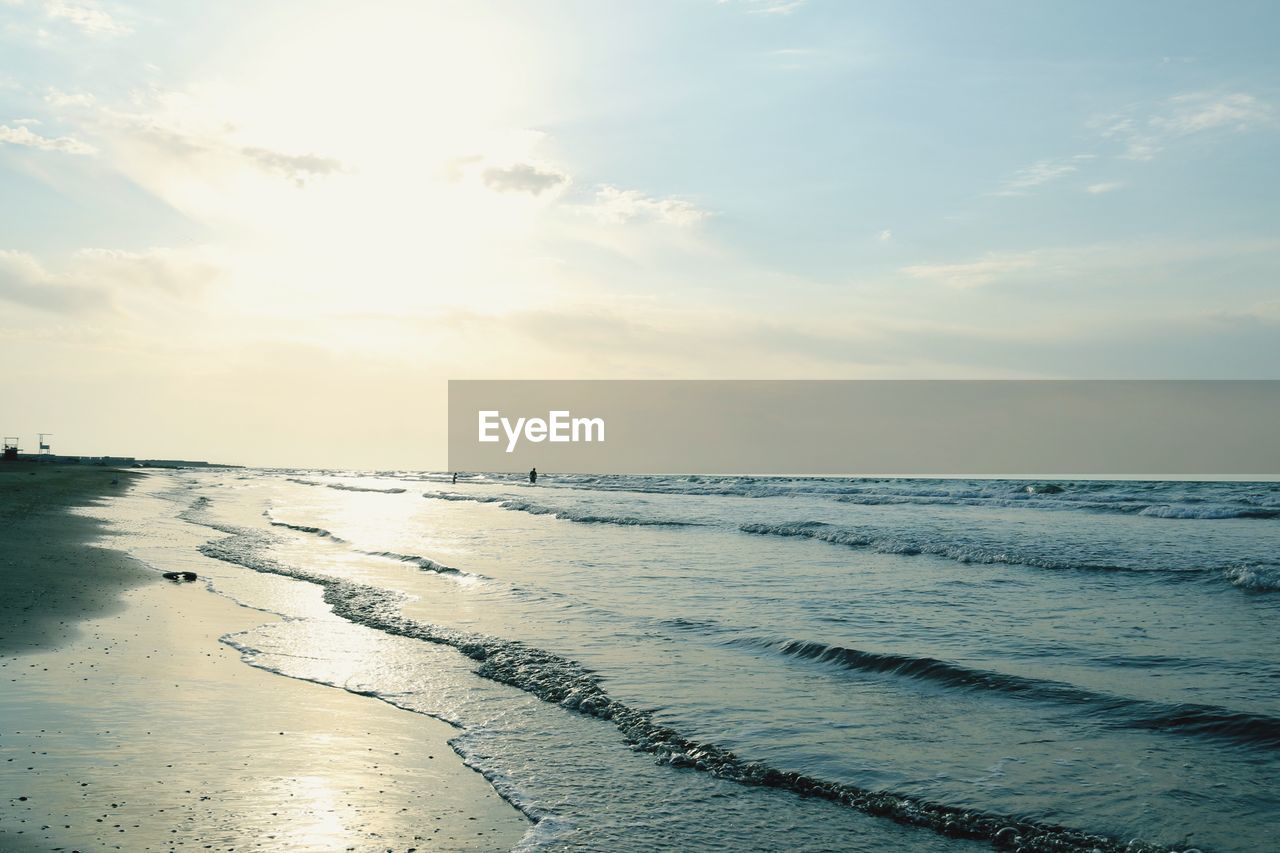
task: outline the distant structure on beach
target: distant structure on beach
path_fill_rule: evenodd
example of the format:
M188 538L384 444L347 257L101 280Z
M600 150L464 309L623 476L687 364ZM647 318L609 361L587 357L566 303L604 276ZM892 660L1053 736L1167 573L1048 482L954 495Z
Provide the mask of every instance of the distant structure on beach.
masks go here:
M168 468L172 469L209 467L232 468L241 466L212 463L200 460L158 459L138 459L134 457L54 455L48 453L39 454L21 454L19 458L48 463L65 464L78 464L114 467L155 468Z
M38 433L37 444L38 450L37 454L23 453L20 447L20 436L7 436L3 438L3 462L15 462L24 460L50 464L79 464L115 467L160 468L241 467L200 460L166 459L138 459L134 457L111 456L57 455L53 454L48 439L52 437L53 433Z

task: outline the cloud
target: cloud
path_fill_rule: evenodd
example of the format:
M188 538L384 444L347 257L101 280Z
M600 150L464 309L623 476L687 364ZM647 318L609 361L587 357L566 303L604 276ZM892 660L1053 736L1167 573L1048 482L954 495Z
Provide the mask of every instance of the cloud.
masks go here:
M1151 117L1151 124L1155 127L1180 136L1221 128L1242 132L1274 121L1274 112L1269 105L1246 93L1235 93L1220 95L1201 93L1191 93L1170 98L1168 113Z
M778 15L788 15L805 5L806 0L718 0L720 5L731 5L742 9L751 14Z
M317 178L347 172L347 166L340 160L311 153L295 154L261 146L239 144L229 137L229 129L195 131L145 115L104 109L97 115L108 127L129 139L139 141L157 152L179 161L199 162L216 170L236 163L249 165L261 172L285 178L300 188Z
M1100 182L1091 184L1086 187L1087 192L1095 195L1108 193L1114 191L1123 187L1125 183L1117 181L1109 181L1107 182Z
M193 294L203 289L220 275L220 269L201 259L199 253L165 248L154 248L139 252L113 249L87 248L73 253L70 277L92 283L122 295L143 288L179 296Z
M104 308L109 305L109 300L101 290L64 281L49 272L32 256L26 253L0 249L0 300L59 314L72 314Z
M891 229L884 229L879 232L876 239L880 242L888 242L892 240L893 236Z
M597 191L595 201L589 208L601 221L611 224L621 224L636 221L658 222L682 227L693 225L707 218L710 214L687 201L674 198L653 198L635 190L624 190L608 185L603 185Z
M1227 93L1192 92L1168 98L1158 108L1146 111L1146 115L1136 115L1134 110L1094 118L1089 124L1104 138L1118 140L1125 146L1121 157L1141 161L1151 160L1174 140L1214 131L1242 133L1275 123L1275 110L1271 105L1250 94L1241 92Z
M88 248L74 252L62 272L51 271L32 255L22 251L0 250L0 300L59 314L84 314L113 309L121 302L140 296L147 300L158 292L173 297L188 296L199 292L220 275L220 269L202 259L198 250L157 248L140 251Z
M1223 374L1239 378L1271 378L1266 368L1280 358L1280 323L1259 315L1218 315L1189 313L1164 317L1117 316L1100 322L1074 323L1058 326L1033 321L1017 328L995 328L980 325L871 323L857 334L818 325L812 319L762 328L754 338L774 362L785 361L789 355L811 355L817 365L847 365L862 372L885 377L1026 378L1144 378L1220 378ZM849 369L832 372L847 379Z
M344 172L345 168L342 162L336 159L312 154L294 155L259 147L248 146L239 148L240 154L266 171L282 175L301 187L311 178Z
M568 185L569 176L561 171L528 163L516 163L505 167L489 167L482 172L482 178L486 186L498 192L521 192L536 195Z
M1026 195L1030 190L1057 180L1078 170L1080 163L1092 159L1093 155L1082 154L1063 160L1042 160L1020 170L1002 184L994 194L1000 196L1017 196Z
M1011 273L1030 269L1036 266L1036 257L1031 253L1018 254L990 254L978 260L958 263L928 264L911 265L903 268L902 272L914 278L929 280L959 289L969 289L988 284Z
M130 29L117 21L97 3L92 0L45 0L44 7L46 15L51 18L64 21L90 36L115 36L130 33Z
M901 268L900 272L913 278L931 281L957 289L969 289L1016 279L1039 284L1054 282L1085 287L1110 287L1120 283L1130 290L1143 282L1168 283L1170 271L1186 268L1198 260L1230 258L1240 263L1249 255L1264 261L1278 257L1280 242L1274 239L1243 239L1196 242L1163 240L1140 243L1131 242L1036 248L1023 251L990 252L976 259L956 262L917 264Z
M95 148L78 140L68 137L48 137L37 134L23 123L16 127L0 125L0 143L4 143L49 151L57 151L81 155L91 155L97 153Z
M453 158L445 164L444 173L448 180L455 182L477 180L491 191L502 193L521 193L537 196L547 193L555 194L569 186L572 177L567 173L550 165L521 160L495 162L482 154L472 154Z
M44 99L47 104L54 107L90 107L96 100L92 94L81 92L67 92L51 86L47 91Z

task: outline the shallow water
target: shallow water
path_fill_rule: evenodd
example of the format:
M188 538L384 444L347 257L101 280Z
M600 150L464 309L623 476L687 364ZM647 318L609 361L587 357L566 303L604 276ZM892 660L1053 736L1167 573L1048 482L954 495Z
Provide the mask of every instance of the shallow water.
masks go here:
M534 487L512 480L383 473L187 471L149 478L133 507L107 508L126 548L163 569L183 569L184 556L168 545L163 524L202 524L211 542L197 560L217 591L245 604L296 618L227 638L255 666L360 692L462 725L454 748L536 821L523 846L629 849L675 848L944 849L976 844L871 815L863 792L883 792L956 815L955 832L973 812L1179 848L1262 850L1275 838L1280 760L1280 519L1280 487L1274 484L1102 483L725 478L558 477ZM738 784L748 766L775 770L774 787ZM815 782L828 793L800 797Z

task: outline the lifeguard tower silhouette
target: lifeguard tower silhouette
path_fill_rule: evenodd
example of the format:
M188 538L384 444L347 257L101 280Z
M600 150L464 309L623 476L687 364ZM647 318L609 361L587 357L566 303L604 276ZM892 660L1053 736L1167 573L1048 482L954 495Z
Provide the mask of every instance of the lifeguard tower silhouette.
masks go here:
M19 450L19 437L3 437L3 461L17 461Z
M53 434L43 433L38 433L38 450L41 455L50 455L50 445L46 442L46 438L51 437Z

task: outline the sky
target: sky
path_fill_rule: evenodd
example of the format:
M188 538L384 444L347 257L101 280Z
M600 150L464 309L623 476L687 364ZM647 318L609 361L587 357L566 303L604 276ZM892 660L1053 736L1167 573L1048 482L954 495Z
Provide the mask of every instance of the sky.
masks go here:
M434 2L0 0L0 431L31 447L44 430L56 452L190 458L254 465L404 469L444 467L449 378L1280 378L1280 51L1280 8L1269 2L843 2L839 0L578 0Z

